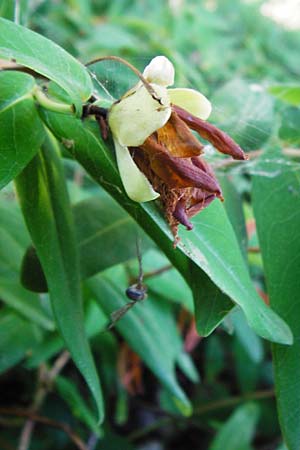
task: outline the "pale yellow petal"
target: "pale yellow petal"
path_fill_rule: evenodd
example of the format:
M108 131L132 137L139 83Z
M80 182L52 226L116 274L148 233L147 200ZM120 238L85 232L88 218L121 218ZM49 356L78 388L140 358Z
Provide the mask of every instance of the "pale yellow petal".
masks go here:
M155 84L151 84L156 94L160 101L153 98L144 85L138 85L135 91L131 91L130 95L125 94L123 98L112 106L109 112L108 119L109 125L113 135L123 146L139 146L155 131L165 125L169 118L171 113L169 98L167 89L161 86Z
M129 198L139 203L153 200L160 196L158 193L154 191L151 185L148 180L143 173L139 170L131 156L129 151L127 147L122 145L116 140L114 140L116 156L119 171L124 188Z
M174 67L170 60L163 56L158 56L153 58L150 63L146 67L142 75L147 79L148 82L157 84L165 87L170 86L174 84L174 78L175 72Z
M168 89L169 97L171 103L180 107L186 110L195 116L205 120L208 118L211 112L212 108L210 101L202 94L196 90L185 88L176 88L174 89Z

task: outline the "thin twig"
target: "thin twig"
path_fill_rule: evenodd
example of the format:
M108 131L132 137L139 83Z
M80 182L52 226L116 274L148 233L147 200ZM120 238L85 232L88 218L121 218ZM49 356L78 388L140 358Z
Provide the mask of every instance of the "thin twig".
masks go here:
M161 98L158 97L154 89L139 70L127 61L120 57L116 56L107 56L103 57L97 58L87 63L86 66L89 66L98 62L102 62L107 60L111 60L119 62L122 64L126 65L129 69L133 71L133 72L141 81L147 90L154 100L158 101L161 105Z
M0 414L6 415L10 415L20 417L25 417L29 418L33 422L38 422L51 427L59 429L65 432L69 437L76 445L78 449L83 450L88 450L84 443L78 435L71 428L68 424L62 423L54 420L47 417L38 415L27 410L23 410L18 408L6 408L0 407Z
M12 60L8 60L2 59L0 57L0 71L5 70L9 70L18 71L30 74L36 78L40 78L45 80L49 80L44 76L29 68L22 65L18 64Z
M39 410L52 386L53 382L56 377L67 363L70 359L70 355L68 351L64 351L56 360L52 367L49 371L44 364L39 367L38 385L30 410L31 414L35 413ZM35 423L34 419L31 418L26 421L24 425L20 436L18 450L28 450L30 443L32 434L34 429Z
M194 409L194 415L200 415L205 414L209 412L234 406L246 401L255 400L261 400L275 397L275 392L271 389L272 390L258 391L246 394L239 396L235 396L212 402L206 404Z
M153 277L159 275L172 269L173 269L173 266L170 264L168 264L158 269L151 271L145 273L144 275L144 279L152 278Z
M70 353L67 351L65 351L60 354L60 355L56 360L52 368L48 373L48 378L49 382L53 382L56 377L61 371L63 369L70 359Z
M195 409L192 417L190 418L185 418L181 416L176 416L160 409L154 408L144 404L144 407L168 416L159 419L148 426L133 432L126 438L131 442L136 440L164 426L181 421L185 421L189 424L199 425L195 420L197 416L221 409L229 408L246 401L255 400L262 400L275 397L275 393L274 390L267 390L263 391L257 391L239 396L231 397L217 401L208 403Z
M143 428L133 432L127 436L127 440L130 442L136 441L138 439L149 434L154 431L166 425L168 425L174 421L174 419L175 418L167 416L169 417L164 417L150 424Z
M157 276L174 268L173 267L171 264L168 264L158 269L144 273L143 276L143 280L151 278L155 276ZM139 279L138 277L130 277L130 283L137 283Z

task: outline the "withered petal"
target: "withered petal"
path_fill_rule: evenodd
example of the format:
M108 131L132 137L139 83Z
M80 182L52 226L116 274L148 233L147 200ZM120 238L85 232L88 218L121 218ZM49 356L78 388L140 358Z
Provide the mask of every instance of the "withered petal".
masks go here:
M183 120L188 126L190 128L194 130L202 137L212 143L214 147L222 153L230 155L235 159L240 160L244 160L248 159L247 156L236 142L225 133L212 124L194 116L187 111L175 105L171 109L178 114L179 118Z
M192 224L188 219L188 217L186 209L186 200L182 197L177 203L175 207L175 209L173 213L173 217L180 223L186 226L187 230L191 230L193 229L193 225Z
M215 178L215 174L214 174L213 170L208 163L199 156L200 157L192 157L191 159L192 163L200 169L204 171L208 174L213 178Z
M187 212L187 216L190 218L194 216L199 212L207 207L216 197L216 195L215 194L211 194L207 195L207 194L203 197L205 198L200 199L190 207L188 208Z
M216 179L197 166L189 159L175 158L161 151L153 153L150 157L150 164L153 171L171 188L181 188L194 187L202 189L208 192L214 193L219 197L221 194L221 189Z
M183 158L197 156L202 153L203 146L192 133L187 125L178 116L175 112L172 112L171 116L169 120L162 128L158 129L156 133L157 137L157 143L165 147L172 156L177 157Z

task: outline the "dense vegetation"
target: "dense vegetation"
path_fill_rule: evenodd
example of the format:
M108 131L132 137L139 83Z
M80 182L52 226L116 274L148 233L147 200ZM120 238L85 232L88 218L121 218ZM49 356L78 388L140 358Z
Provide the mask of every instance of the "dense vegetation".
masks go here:
M300 446L299 406L300 402L300 299L299 295L300 215L299 151L300 137L299 32L286 31L260 14L260 2L205 1L71 0L63 2L36 0L1 0L0 11L0 57L0 79L0 331L0 449L35 449L138 450L155 449L298 450ZM188 232L180 225L180 242L174 250L173 237L158 202L136 203L126 196L117 170L111 136L104 140L95 117L82 118L82 111L92 94L101 98L97 104L107 108L138 81L133 72L117 61L107 61L84 67L90 60L109 55L121 56L142 71L153 56L166 55L176 68L175 86L197 88L211 100L214 109L208 121L228 133L249 154L249 161L235 161L221 154L205 141L205 158L214 169L226 202L215 201L193 219L194 229ZM138 281L140 252L148 296L107 330L111 314L126 304L125 289Z

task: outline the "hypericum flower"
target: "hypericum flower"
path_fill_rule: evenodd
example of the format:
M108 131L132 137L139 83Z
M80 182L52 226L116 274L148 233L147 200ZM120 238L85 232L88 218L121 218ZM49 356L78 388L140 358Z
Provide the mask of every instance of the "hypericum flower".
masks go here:
M174 83L174 66L165 56L157 56L144 70L142 80L111 107L108 113L108 123L114 140L117 162L121 178L127 194L133 201L142 202L153 200L160 196L168 221L176 237L179 222L189 229L193 229L189 219L217 198L223 199L221 189L211 168L200 156L203 152L203 146L193 134L191 129L212 143L219 151L230 155L237 159L246 159L244 152L228 135L205 121L210 115L211 105L207 98L199 92L191 89L172 89L166 88Z

